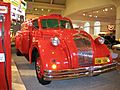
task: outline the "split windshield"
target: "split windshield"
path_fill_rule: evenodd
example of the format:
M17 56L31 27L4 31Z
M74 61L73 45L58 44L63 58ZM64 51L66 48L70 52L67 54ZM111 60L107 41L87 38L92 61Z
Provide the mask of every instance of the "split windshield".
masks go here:
M42 21L42 27L43 29L52 28L60 28L58 27L65 29L72 29L72 27L70 21L66 20L60 20L60 24L58 20L59 19L42 19L41 23Z

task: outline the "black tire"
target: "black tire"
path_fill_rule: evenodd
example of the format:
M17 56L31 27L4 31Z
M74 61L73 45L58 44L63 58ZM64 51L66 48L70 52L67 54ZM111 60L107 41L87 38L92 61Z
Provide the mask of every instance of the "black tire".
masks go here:
M22 56L22 54L17 48L16 50L16 55L18 56Z
M40 65L38 67L37 60L38 58L40 58L38 54L36 55L36 57L35 57L35 70L36 70L37 79L38 79L39 83L43 85L47 85L51 83L51 81L44 80L44 78L43 75L40 75L41 73L40 72L42 72L40 71L41 69L40 68L41 68ZM39 69L38 68L39 68ZM39 73L38 72L39 72ZM39 76L40 75L40 76Z

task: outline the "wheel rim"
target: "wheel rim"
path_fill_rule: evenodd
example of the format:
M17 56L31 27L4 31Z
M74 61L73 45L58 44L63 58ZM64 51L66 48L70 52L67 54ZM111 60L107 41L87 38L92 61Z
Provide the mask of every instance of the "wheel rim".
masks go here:
M41 78L41 71L40 62L39 58L37 58L36 63L36 71L38 78Z

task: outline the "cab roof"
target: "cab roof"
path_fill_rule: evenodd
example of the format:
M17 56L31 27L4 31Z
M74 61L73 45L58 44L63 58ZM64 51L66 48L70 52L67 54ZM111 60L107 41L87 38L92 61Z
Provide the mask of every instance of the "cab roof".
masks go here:
M65 17L63 17L59 14L49 14L51 15L44 16L40 16L39 19L43 19L41 18L48 19L53 18L56 19L60 19L69 20L71 20Z

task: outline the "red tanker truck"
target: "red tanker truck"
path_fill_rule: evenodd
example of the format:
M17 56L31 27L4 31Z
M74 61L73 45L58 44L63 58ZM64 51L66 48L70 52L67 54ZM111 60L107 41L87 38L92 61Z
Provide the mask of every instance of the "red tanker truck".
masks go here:
M105 72L115 70L116 68L116 63L112 61L111 53L107 47L104 43L104 38L100 37L94 38L89 34L82 30L79 31L74 29L73 28L71 21L67 18L60 15L53 14L51 15L45 16L41 16L38 18L30 20L25 21L21 26L21 30L16 33L15 40L16 53L19 57L19 55L23 55L28 56L29 60L30 63L35 62L36 75L40 83L43 85L49 84L52 80L57 80L68 79L77 78L85 76L91 76L98 75Z

